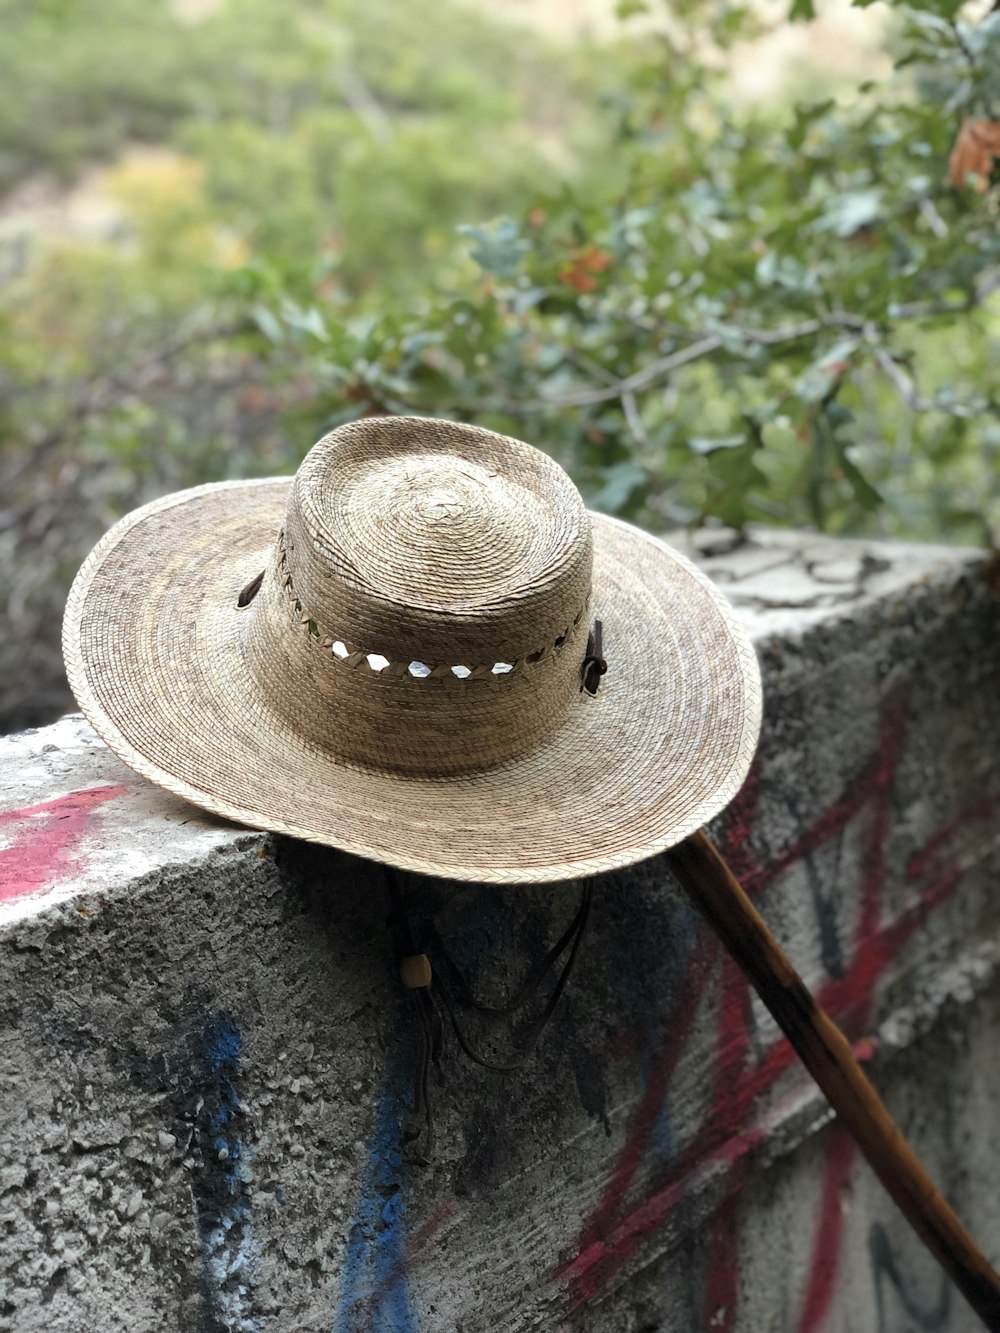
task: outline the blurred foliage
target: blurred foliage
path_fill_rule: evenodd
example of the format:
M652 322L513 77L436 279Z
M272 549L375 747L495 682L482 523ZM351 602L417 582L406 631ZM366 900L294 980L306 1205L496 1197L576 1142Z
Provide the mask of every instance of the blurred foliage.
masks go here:
M222 0L188 22L165 0L0 0L0 498L0 564L15 571L0 602L11 641L54 646L59 600L87 547L120 512L167 489L203 481L291 471L321 430L364 413L409 412L467 419L538 442L567 466L592 505L653 526L757 519L848 532L988 543L1000 533L1000 392L997 388L1000 190L992 150L1000 145L1000 17L940 0L893 5L885 30L896 75L854 88L816 86L809 100L742 104L730 95L729 52L767 27L759 8L724 0L679 0L667 14L639 0L622 0L618 41L554 45L456 0ZM60 220L17 230L42 196ZM809 21L813 0L792 0L789 21ZM51 678L21 653L17 665Z
M893 39L904 74L895 85L864 85L847 106L832 99L766 112L727 104L722 73L678 36L658 33L606 103L614 127L607 184L539 193L530 209L484 226L463 227L482 279L404 310L391 303L360 317L306 286L275 291L267 271L243 271L237 281L275 355L316 366L309 416L322 406L324 427L363 412L450 414L541 442L567 465L593 505L657 527L716 519L738 527L755 518L837 531L989 543L1000 530L1000 398L997 386L998 191L987 176L965 177L952 150L964 116L990 125L1000 97L1000 14L967 24L942 5L932 10L903 6ZM738 12L726 5L715 24L716 49L742 35Z

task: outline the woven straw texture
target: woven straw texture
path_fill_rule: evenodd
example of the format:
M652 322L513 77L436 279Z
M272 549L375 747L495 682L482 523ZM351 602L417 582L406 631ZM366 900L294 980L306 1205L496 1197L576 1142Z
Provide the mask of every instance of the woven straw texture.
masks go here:
M736 795L752 761L760 722L760 676L754 652L725 600L702 574L664 543L620 521L588 513L570 479L552 460L527 444L469 426L412 418L384 418L341 426L312 449L294 478L206 485L158 500L121 519L89 556L71 589L64 625L64 651L70 683L84 714L111 748L136 771L200 806L241 823L335 846L409 870L478 882L551 882L613 869L672 846L720 811ZM600 618L607 669L595 697L579 689L589 630Z

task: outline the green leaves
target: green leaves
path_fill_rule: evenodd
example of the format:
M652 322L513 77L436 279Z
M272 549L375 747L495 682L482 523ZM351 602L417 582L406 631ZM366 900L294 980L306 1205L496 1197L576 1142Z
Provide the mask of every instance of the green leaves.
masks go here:
M1000 15L969 22L950 0L902 5L888 40L902 73L841 96L831 77L812 104L734 106L714 54L760 22L750 6L678 0L682 29L703 33L705 44L656 30L654 6L621 0L619 44L550 58L521 35L484 43L482 20L447 7L443 55L424 33L433 0L413 0L387 48L377 22L306 23L271 0L247 0L247 34L228 10L187 33L192 59L158 66L162 105L125 78L126 123L170 124L187 175L198 184L190 227L209 253L221 237L243 260L178 264L175 229L163 222L162 262L144 251L133 265L79 258L39 279L37 329L77 317L98 290L110 311L184 311L208 290L240 330L212 354L245 403L247 444L210 467L264 472L326 426L366 412L409 412L469 419L536 441L567 465L594 506L651 524L718 517L737 526L751 520L927 535L1000 522L1000 454L994 276L1000 265L1000 187L989 163L948 185L949 162L963 124L1000 117ZM234 42L266 101L223 82ZM331 88L329 70L350 37L360 87ZM43 344L20 323L0 368L19 376L26 352ZM178 429L192 481L210 446L186 425ZM102 341L91 322L64 356L83 368ZM792 0L790 20L810 21L813 0ZM127 0L130 15L153 10L152 0ZM53 397L47 416L72 418Z
M619 514L628 510L637 491L647 489L649 480L646 470L632 459L625 459L603 470L603 483L596 489L591 489L588 496L589 506L600 512Z
M932 16L940 16L947 19L955 16L962 7L964 0L889 0L905 11L910 11ZM853 3L863 5L872 0L853 0Z
M943 182L957 124L948 119L983 87L975 64L994 36L951 22L947 6L908 9L908 41L924 77L932 63L941 84L934 98L872 83L850 109L829 98L780 117L735 115L698 75L652 47L610 100L609 145L620 187L603 191L599 168L590 186L540 196L525 214L459 228L480 273L413 312L397 310L365 348L365 371L344 376L344 392L377 408L464 416L540 441L568 466L595 507L652 523L714 517L739 527L754 517L842 530L913 530L933 531L933 517L975 508L972 500L952 495L933 469L967 468L979 479L984 506L1000 509L995 467L970 462L978 435L994 415L988 342L968 319L1000 257L990 198L956 194ZM312 335L307 312L296 324L299 338ZM793 16L812 17L808 1Z
M755 498L754 491L762 491L766 486L767 478L758 465L758 456L765 446L758 426L748 419L745 433L739 437L723 437L715 442L715 447L706 449L707 440L697 441L708 460L708 492L703 510L703 515L716 517L729 526L742 528L751 516Z
M866 228L877 224L885 213L882 192L878 187L840 193L829 200L823 212L813 225L818 229L827 229L839 238L849 238Z
M743 432L739 434L716 437L691 437L688 441L688 446L696 455L709 456L721 450L730 450L743 448L748 440Z
M806 257L799 258L790 254L781 254L768 249L756 265L755 275L757 283L763 288L778 288L802 296L817 296L821 290L820 278L815 268L810 266Z
M853 337L840 340L812 361L795 383L794 393L803 402L812 404L824 401L832 397L850 367L851 359L860 344L860 339Z
M471 257L484 271L504 280L514 279L523 260L530 250L530 243L522 237L518 224L509 218L502 218L491 224L481 226L461 225L456 229L459 234L468 237L473 243L470 252Z
M648 14L649 6L646 0L618 0L615 9L615 15L619 20L624 21L636 15Z
M843 438L840 434L834 432L834 448L837 461L853 493L855 500L862 510L869 512L876 510L883 504L883 496L867 479L853 460L851 453L851 443Z

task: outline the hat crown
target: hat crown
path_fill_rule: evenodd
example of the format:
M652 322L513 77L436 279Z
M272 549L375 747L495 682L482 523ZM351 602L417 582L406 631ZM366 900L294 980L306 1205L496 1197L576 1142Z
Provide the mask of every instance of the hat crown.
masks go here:
M591 522L575 485L554 461L529 445L469 426L410 418L367 419L338 429L311 449L295 477L284 528L285 561L301 606L329 637L392 662L474 667L518 660L546 651L578 621L589 596L592 561Z
M294 480L269 579L265 577L243 634L247 655L258 680L299 731L339 755L369 765L430 774L476 770L528 753L556 728L579 694L593 563L591 519L569 476L550 458L525 443L467 425L413 418L370 418L338 428L308 453Z

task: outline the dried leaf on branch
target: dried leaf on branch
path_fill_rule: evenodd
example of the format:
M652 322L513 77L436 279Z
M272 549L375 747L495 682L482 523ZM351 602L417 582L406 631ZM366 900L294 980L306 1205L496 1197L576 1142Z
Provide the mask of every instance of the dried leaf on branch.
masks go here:
M559 273L559 280L578 293L592 292L598 288L598 276L611 265L611 254L590 243L580 249L571 261L562 266Z
M965 121L959 132L949 159L949 180L952 185L959 187L969 184L979 192L985 192L995 160L1000 156L1000 123L986 119Z

